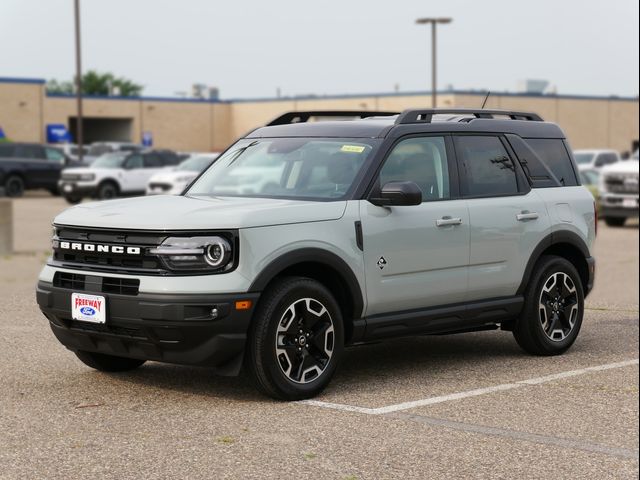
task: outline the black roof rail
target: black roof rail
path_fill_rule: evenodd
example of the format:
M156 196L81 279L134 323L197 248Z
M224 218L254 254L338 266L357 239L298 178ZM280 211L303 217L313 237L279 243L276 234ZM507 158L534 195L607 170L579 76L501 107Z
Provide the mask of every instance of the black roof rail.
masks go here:
M376 111L344 110L337 110L333 111L329 110L320 110L316 111L294 111L285 113L277 117L265 125L266 126L285 125L295 123L305 123L312 117L358 117L362 119L365 118L377 116L387 116L398 115L400 112Z
M396 124L431 123L433 115L439 114L472 115L478 118L493 119L495 115L508 117L513 120L544 121L539 115L534 113L504 110L463 109L462 109L409 109L402 112L395 121Z

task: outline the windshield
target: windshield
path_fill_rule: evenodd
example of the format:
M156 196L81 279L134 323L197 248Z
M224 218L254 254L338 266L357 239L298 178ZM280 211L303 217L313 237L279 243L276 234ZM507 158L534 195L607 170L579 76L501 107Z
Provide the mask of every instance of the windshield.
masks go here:
M201 172L206 168L213 162L213 158L205 156L195 156L189 158L185 160L176 167L175 171L186 171Z
M595 154L591 153L575 153L574 156L577 163L578 164L589 164L593 161Z
M97 168L120 168L128 154L123 153L115 152L113 153L108 153L101 156L93 162L91 166Z
M367 158L378 144L377 140L364 139L278 138L257 139L243 139L228 150L197 180L186 194L191 195L244 196L275 198L306 199L324 200L344 198L349 190Z
M94 144L89 147L88 151L88 155L93 156L99 156L112 151L112 149L109 145L105 144Z

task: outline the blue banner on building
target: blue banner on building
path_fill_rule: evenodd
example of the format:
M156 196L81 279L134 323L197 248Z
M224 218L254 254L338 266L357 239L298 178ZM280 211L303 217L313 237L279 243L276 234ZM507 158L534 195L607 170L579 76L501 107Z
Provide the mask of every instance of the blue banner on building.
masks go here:
M141 142L143 146L148 147L152 147L153 145L153 136L152 132L148 131L144 131L142 134L142 140Z
M0 127L0 141L7 140L7 138L1 126Z
M46 127L46 133L47 143L68 143L72 141L71 135L66 126L62 124L48 124Z

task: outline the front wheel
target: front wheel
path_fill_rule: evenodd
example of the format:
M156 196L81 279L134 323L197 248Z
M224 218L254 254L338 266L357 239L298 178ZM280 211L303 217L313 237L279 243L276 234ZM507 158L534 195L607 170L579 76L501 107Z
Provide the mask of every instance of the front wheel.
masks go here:
M544 256L538 262L525 292L525 303L522 314L516 322L513 333L518 344L526 351L535 355L555 355L564 353L575 342L582 323L584 312L584 293L581 279L574 265L564 258L555 256Z
M76 351L75 353L78 358L86 365L97 370L107 372L121 372L133 370L145 363L145 360L134 359L84 351Z
M344 335L343 321L340 309L332 294L321 284L311 279L300 277L289 277L279 281L267 290L260 302L248 340L247 357L248 368L259 390L273 398L285 400L299 400L315 396L326 387L337 367L343 351Z
M96 195L99 200L107 200L116 198L118 195L118 187L112 182L109 181L102 184L98 187L97 195Z

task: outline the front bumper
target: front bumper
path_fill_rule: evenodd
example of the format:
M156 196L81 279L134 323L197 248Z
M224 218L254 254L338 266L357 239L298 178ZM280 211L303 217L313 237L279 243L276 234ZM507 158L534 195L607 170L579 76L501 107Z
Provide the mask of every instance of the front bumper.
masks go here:
M600 203L601 207L600 216L604 218L609 217L627 218L634 217L638 217L639 213L639 199L638 195L626 195L602 194Z
M60 180L58 183L58 190L62 195L69 196L73 196L90 197L96 194L97 188L97 183L79 181L69 180Z
M64 346L73 351L81 350L125 357L179 364L213 367L219 373L225 375L237 375L241 367L249 325L259 294L253 293L204 295L172 294L155 294L119 295L85 290L81 292L101 295L106 298L107 319L105 324L96 324L71 320L71 295L75 290L55 286L51 283L39 281L36 292L38 305L48 320L53 333ZM252 308L245 310L235 310L235 301L251 300ZM211 310L217 308L218 314L216 319L211 318Z

